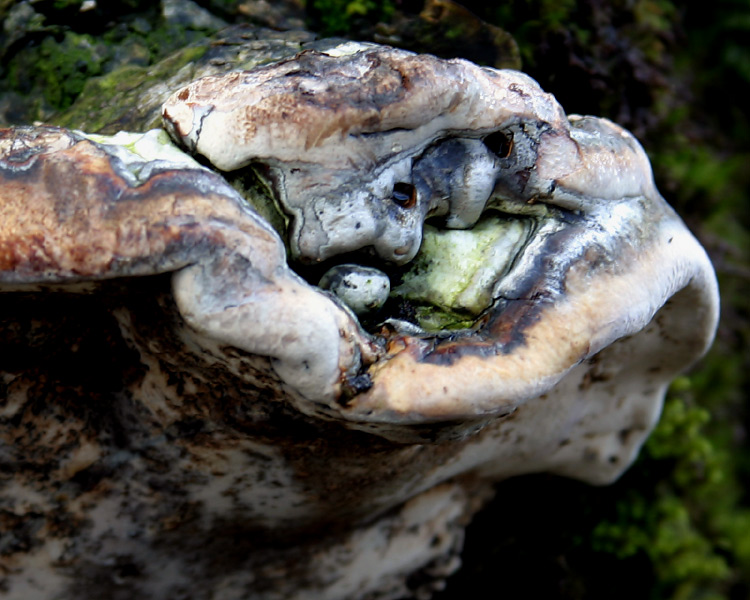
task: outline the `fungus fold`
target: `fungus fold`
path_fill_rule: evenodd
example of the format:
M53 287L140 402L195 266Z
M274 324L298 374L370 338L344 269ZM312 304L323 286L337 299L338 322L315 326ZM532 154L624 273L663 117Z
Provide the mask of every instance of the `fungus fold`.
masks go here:
M455 570L463 526L503 477L545 471L599 484L614 480L629 466L658 418L667 385L707 350L718 318L718 287L708 255L657 191L646 154L631 134L604 118L570 115L529 76L372 44L316 42L315 48L255 69L205 77L175 91L163 107L164 130L103 136L44 126L0 129L0 282L4 352L0 435L12 466L3 487L9 514L33 517L33 530L57 531L61 514L72 515L60 534L14 555L16 570L3 590L13 598L79 598L81 582L109 581L111 566L133 557L135 578L117 583L130 596L216 598L314 598L344 600L354 593L381 600L406 596L411 574L421 570L439 578ZM76 370L79 351L105 356L100 374ZM69 324L74 295L91 309L91 322ZM45 349L40 367L27 348Z

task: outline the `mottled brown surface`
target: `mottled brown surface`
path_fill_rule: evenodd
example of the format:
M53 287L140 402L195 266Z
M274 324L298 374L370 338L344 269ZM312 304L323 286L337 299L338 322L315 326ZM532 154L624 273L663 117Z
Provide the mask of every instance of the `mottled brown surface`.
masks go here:
M214 354L201 354L180 341L184 326L171 300L168 279L160 275L125 284L120 279L100 284L96 294L28 293L0 294L0 353L3 357L3 400L0 404L0 521L8 534L0 550L0 584L30 555L56 541L66 550L52 564L61 576L73 578L53 597L124 599L136 594L154 594L152 578L159 578L148 556L174 556L195 581L190 587L167 587L170 598L207 598L220 579L235 570L254 572L253 594L274 590L296 579L298 586L317 585L316 565L308 560L351 528L393 508L393 498L421 489L422 477L456 452L460 445L404 447L361 432L342 431L340 425L303 417L285 403L280 382L270 374L267 361L228 348L219 363ZM242 497L257 487L278 489L271 497L282 503L287 483L273 479L288 469L296 481L303 505L269 521L264 506ZM197 491L228 474L227 505L217 508L194 496ZM260 474L227 471L222 456L236 448L261 469ZM113 502L120 507L109 521L92 516ZM19 484L27 491L17 496Z
M425 488L421 479L457 449L404 446L298 413L288 402L290 392L274 372L268 358L207 342L183 321L170 292L170 271L205 261L211 273L229 269L228 285L245 259L250 280L266 267L254 253L273 235L249 216L240 199L216 176L204 170L164 169L138 181L102 147L73 133L53 128L3 130L1 139L0 196L7 217L0 226L2 283L13 292L0 295L0 353L3 357L0 414L0 522L7 534L0 546L0 587L14 598L133 597L208 598L228 573L251 573L253 594L327 586L311 560L321 550L356 561L357 555L339 544L354 529L385 513L398 520L397 504ZM171 559L196 582L189 586L159 575ZM37 559L45 565L38 572L26 571ZM233 252L235 264L221 256ZM448 543L455 553L459 537ZM250 249L238 243L251 237Z
M231 170L246 165L254 158L324 162L315 151L339 145L351 146L350 167L366 172L393 151L375 138L371 141L351 139L377 133L402 132L440 126L440 117L446 121L444 134L468 131L487 134L513 118L536 117L556 127L564 127L565 115L554 99L523 78L515 80L509 71L486 70L463 60L442 60L426 54L415 54L381 46L353 45L359 49L356 53L345 45L324 50L305 50L288 59L254 69L204 77L175 92L164 104L163 114L167 127L172 128L176 138L191 150L204 155L222 170ZM216 137L227 137L224 147ZM509 77L514 83L504 84Z
M247 217L240 198L217 176L207 171L165 170L140 183L130 181L110 156L92 142L67 131L55 128L19 129L0 130L0 200L4 214L0 227L0 281L7 283L59 282L167 272L195 262L208 247L228 244L220 223L227 223L253 237L258 247L269 234Z

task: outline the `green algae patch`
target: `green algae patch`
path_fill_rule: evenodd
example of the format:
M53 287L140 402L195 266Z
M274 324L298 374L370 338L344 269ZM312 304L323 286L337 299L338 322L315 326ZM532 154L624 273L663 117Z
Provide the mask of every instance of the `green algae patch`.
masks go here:
M193 158L184 152L175 145L164 129L154 129L142 134L138 133L120 132L112 136L80 133L89 139L97 143L122 149L125 152L117 152L117 156L136 178L140 176L140 172L144 165L157 161L165 161L179 168L198 169L202 166Z
M8 67L8 83L10 88L23 94L41 93L48 108L54 110L65 109L71 105L84 87L87 80L102 73L105 63L110 57L110 50L104 43L87 34L79 34L68 31L59 40L51 36L45 37L39 45L22 54L10 59Z
M492 305L495 283L506 274L529 237L531 228L531 221L527 219L509 219L494 215L487 215L480 220L475 227L469 230L443 230L425 224L422 245L409 270L403 275L401 283L392 290L391 297L410 302L414 306L416 321L427 331L468 327L480 313Z
M285 214L276 197L270 184L251 165L234 172L225 174L228 182L263 219L277 232L284 243L288 256L290 252L288 236L289 217Z
M144 131L161 126L161 105L175 91L201 77L251 68L288 57L303 49L304 44L312 41L314 35L297 32L267 32L247 27L238 26L225 30L220 36L206 37L173 53L152 66L129 65L118 68L103 76L90 79L73 105L51 121L58 125L103 134L114 134L119 131ZM265 33L269 39L258 39Z
M69 109L55 118L54 123L61 126L105 134L113 134L120 130L144 131L161 125L160 108L162 103L182 82L191 80L195 67L191 66L206 53L209 44L203 43L180 50L155 65L148 67L128 65L115 70L103 76L90 79L77 100Z

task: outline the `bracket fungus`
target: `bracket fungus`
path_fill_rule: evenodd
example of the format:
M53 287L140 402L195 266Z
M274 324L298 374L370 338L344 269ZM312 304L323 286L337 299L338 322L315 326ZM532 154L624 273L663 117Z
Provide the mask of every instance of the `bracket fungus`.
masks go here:
M547 471L598 484L610 482L629 466L658 417L667 384L705 352L716 328L718 298L714 272L704 251L655 188L647 156L632 135L606 119L569 115L527 75L368 44L345 43L309 51L253 70L206 77L175 91L163 106L165 128L184 153L161 130L105 137L45 126L0 130L0 278L3 352L2 455L10 474L0 480L0 502L29 540L10 549L2 585L9 598L78 598L84 581L90 597L158 597L225 598L397 598L412 593L409 576L419 570L436 580L455 570L462 528L496 481L517 474ZM66 358L63 370L54 361L90 346L117 357L97 378ZM250 171L258 184L251 199L230 185L234 173ZM85 305L97 327L82 325L68 307ZM29 346L45 351L51 360L31 360Z

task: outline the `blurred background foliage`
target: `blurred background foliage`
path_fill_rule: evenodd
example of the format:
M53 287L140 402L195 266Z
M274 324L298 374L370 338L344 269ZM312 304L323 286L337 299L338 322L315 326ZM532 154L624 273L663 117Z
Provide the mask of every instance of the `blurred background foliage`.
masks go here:
M650 155L659 188L708 249L716 268L722 293L722 317L716 343L706 359L672 385L660 424L645 446L637 463L614 485L598 488L544 475L522 477L499 484L497 498L468 528L463 570L449 580L439 599L507 597L709 600L750 598L750 413L745 397L750 377L750 71L750 0L714 0L709 3L665 0L514 0L490 2L431 0L164 0L159 3L142 0L0 0L0 125L50 122L77 99L89 80L123 67L147 67L186 45L209 36L230 23L249 23L277 29L308 28L319 33L380 42L448 57L460 56L488 66L520 68L536 78L569 112L607 116L635 132Z

